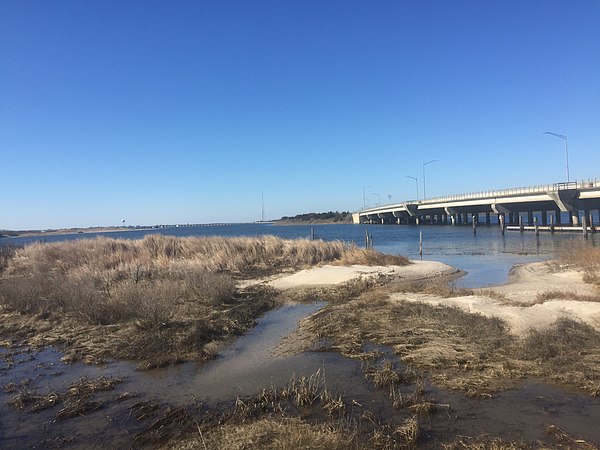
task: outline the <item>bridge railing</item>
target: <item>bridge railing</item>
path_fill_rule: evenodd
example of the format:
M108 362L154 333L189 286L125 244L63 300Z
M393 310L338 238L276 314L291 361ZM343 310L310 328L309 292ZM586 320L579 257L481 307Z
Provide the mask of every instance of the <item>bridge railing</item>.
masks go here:
M426 204L460 200L466 200L499 197L505 197L517 195L536 194L568 189L586 189L600 187L600 183L594 179L594 180L566 182L557 183L546 185L542 185L493 190L469 193L432 198L416 202L419 204Z
M568 189L585 189L600 188L600 182L596 179L590 180L556 183L552 184L494 190L467 193L437 197L421 200L414 200L396 203L392 203L359 209L358 212L367 211L374 211L391 207L412 204L427 204L463 200L474 200L483 198L506 197L518 195L536 194Z

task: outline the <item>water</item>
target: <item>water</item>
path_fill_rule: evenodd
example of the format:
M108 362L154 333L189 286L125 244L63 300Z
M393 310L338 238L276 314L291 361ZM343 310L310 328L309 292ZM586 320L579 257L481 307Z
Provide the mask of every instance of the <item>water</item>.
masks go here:
M463 287L479 287L505 283L511 267L517 264L550 259L563 247L574 240L578 242L583 241L582 236L564 233L542 234L536 237L533 233L508 232L504 237L497 226L479 226L475 236L470 226L421 226L365 225L342 224L320 225L235 224L229 225L166 228L95 233L52 235L16 238L0 238L0 245L7 243L21 245L39 241L52 242L101 236L116 238L139 239L153 233L176 236L250 236L273 235L284 238L309 238L312 227L316 238L328 241L339 240L363 246L366 232L372 236L375 249L387 253L404 255L412 259L419 259L419 232L423 232L423 259L439 261L455 266L468 274L456 283ZM598 245L598 237L592 234L587 241L590 245Z

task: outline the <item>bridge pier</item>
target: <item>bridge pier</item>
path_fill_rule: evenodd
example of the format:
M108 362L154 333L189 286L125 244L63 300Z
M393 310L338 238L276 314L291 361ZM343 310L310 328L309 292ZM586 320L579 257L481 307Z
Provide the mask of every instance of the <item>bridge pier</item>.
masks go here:
M528 216L527 223L529 225L533 225L534 221L533 210L532 212L531 210L527 212Z
M561 211L560 209L556 209L555 212L555 222L558 226L559 225L562 223L561 218Z
M542 211L541 212L541 221L543 226L547 225L548 215L547 217L547 212L548 211L544 210Z
M578 226L579 224L579 211L577 210L575 210L570 212L570 223L574 226Z
M486 218L486 224L489 225L490 225L491 221L490 216L490 212L486 212L485 214Z

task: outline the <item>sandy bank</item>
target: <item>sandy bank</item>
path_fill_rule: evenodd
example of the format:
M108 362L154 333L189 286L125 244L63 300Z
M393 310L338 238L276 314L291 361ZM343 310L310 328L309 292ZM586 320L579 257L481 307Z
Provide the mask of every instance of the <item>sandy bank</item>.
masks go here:
M281 276L268 282L271 287L281 290L327 286L343 283L359 277L366 277L383 275L408 281L413 281L440 276L454 274L460 272L455 268L436 261L412 261L412 264L405 266L367 266L363 265L341 266L335 266L329 265L303 270L290 275Z
M516 267L512 270L508 284L477 290L475 295L447 298L443 298L431 295L415 293L396 293L391 295L391 301L418 301L436 305L455 306L471 313L478 313L488 317L497 317L507 322L513 334L522 335L530 328L544 328L561 318L580 320L600 330L600 303L596 302L572 300L550 300L540 303L536 298L538 294L551 291L571 292L580 295L592 295L596 293L593 286L584 282L581 273L573 270L559 270L550 263L532 263ZM489 291L501 295L496 298L491 298Z

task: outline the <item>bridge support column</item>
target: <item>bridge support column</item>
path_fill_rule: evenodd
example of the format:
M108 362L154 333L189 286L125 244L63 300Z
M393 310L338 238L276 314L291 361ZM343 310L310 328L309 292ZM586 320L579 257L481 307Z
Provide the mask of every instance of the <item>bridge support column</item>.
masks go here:
M513 225L514 223L514 214L513 212L509 212L509 218L508 220L510 225Z
M463 216L462 219L462 223L464 224L468 224L468 213L463 213L462 216Z
M486 217L486 223L488 226L491 222L490 217L490 212L487 212L485 213Z
M534 224L533 215L533 211L528 211L528 225L532 225Z
M579 211L577 210L575 210L570 212L570 223L574 226L578 226L579 224Z
M561 223L561 211L560 209L556 209L555 212L555 223L558 225L562 224Z
M587 222L589 227L590 220L591 214L590 216L590 211L588 210L584 210L584 216L586 219L586 224Z
M541 222L543 226L547 225L548 215L547 217L547 212L548 211L544 210L542 211L541 212Z

